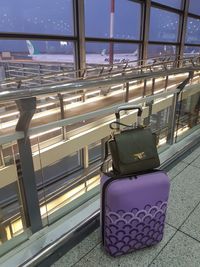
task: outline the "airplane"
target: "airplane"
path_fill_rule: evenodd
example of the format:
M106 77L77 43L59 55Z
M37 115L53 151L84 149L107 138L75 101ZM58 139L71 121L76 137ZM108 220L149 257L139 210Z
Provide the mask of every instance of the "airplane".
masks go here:
M29 52L29 54L28 56L34 61L51 62L61 62L74 63L74 59L73 55L61 54L43 54L36 50L30 40L26 40L27 47ZM60 42L61 46L65 45L66 47L67 45L67 43L65 42Z
M73 54L43 54L36 50L30 40L26 40L26 42L29 53L28 57L30 57L33 61L52 62L57 62L74 63L74 58ZM106 54L106 49L105 50L104 48L100 54L90 53L86 54L86 60L87 64L107 64L109 61L109 56L110 55ZM129 53L122 53L114 54L114 58L113 63L123 63L132 61L136 61L138 57L138 50L136 49L133 53L127 54ZM61 41L60 44L62 46L67 46L68 44L67 42Z

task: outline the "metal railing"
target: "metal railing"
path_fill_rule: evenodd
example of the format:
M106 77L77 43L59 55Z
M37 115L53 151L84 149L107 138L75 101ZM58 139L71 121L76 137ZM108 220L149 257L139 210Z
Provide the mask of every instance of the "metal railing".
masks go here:
M169 75L176 74L192 72L200 70L200 57L188 58L165 61L157 62L152 64L142 65L138 67L130 67L130 65L126 65L122 72L122 70L111 66L112 70L108 73L104 73L100 71L101 75L94 75L90 77L88 74L80 78L75 78L71 80L65 77L71 73L75 76L77 72L71 72L51 74L51 78L55 77L55 80L53 86L52 83L54 81L49 82L48 76L44 76L43 79L44 85L39 85L35 86L34 78L28 80L29 83L33 83L34 86L29 87L29 84L26 85L27 78L23 81L23 79L15 81L10 81L2 83L1 85L4 90L0 94L0 102L11 100L15 100L24 98L28 98L47 94L67 92L71 92L83 90L90 90L96 87L111 86L122 83L125 83L136 80L138 81L141 80L154 78L162 76L168 77ZM64 79L60 81L56 81L56 76L57 78L63 77ZM25 82L25 84L23 87L23 82ZM124 66L123 64L118 66ZM82 73L82 70L78 71ZM103 66L100 70L102 70ZM42 78L41 76L38 78Z
M114 118L113 113L121 103L116 103L104 108L56 121L29 129L29 125L32 113L28 119L28 128L22 125L21 131L0 137L0 143L3 148L3 157L7 152L5 151L11 147L13 158L13 162L0 171L0 176L5 177L6 173L15 173L6 180L1 180L1 188L7 190L8 186L18 181L19 197L17 198L19 203L22 203L22 207L17 209L15 205L10 207L11 220L9 222L9 216L4 220L5 224L1 223L6 229L6 224L10 223L11 227L14 219L22 218L21 222L22 230L27 227L31 229L33 233L37 231L43 227L45 218L50 223L59 218L71 210L89 199L98 193L97 187L100 161L103 156L103 145L105 140L110 133L109 124ZM82 77L77 80L45 87L27 88L16 88L0 93L0 102L7 101L17 100L21 99L22 103L27 99L33 99L33 95L39 97L44 94L71 91L77 91L95 88L100 86L122 84L130 85L132 81L140 81L160 77L166 77L170 75L195 72L195 75L199 76L198 72L200 68L197 58L193 58L185 62L178 60L174 63L167 61L168 66L164 67L163 62L148 66L143 66L141 69L129 67L123 72L116 70L104 75L90 78ZM144 96L139 99L128 99L129 103L142 105L144 110L143 114L143 119L145 123L151 123L160 136L160 148L164 145L169 146L178 140L180 133L187 131L190 132L189 128L194 128L199 125L197 113L193 116L193 106L189 115L184 111L183 115L179 114L180 118L186 117L186 120L178 120L182 124L177 126L177 110L182 102L188 101L187 105L199 97L200 91L198 83L185 86L191 80L191 76L183 76L185 83L181 81L182 89L185 88L180 97L180 86L163 92ZM43 173L47 169L55 165L55 161L61 161L65 158L74 160L76 156L71 154L76 153L82 158L81 168L62 177L58 177L54 180L49 181L41 180L39 186L36 181L35 176L38 172ZM69 127L71 125L75 125L74 129L66 131L66 136L57 142L46 147L42 147L40 140L39 135L57 128ZM102 154L99 154L98 160L96 165L89 164L88 160L90 151L89 146L97 141L101 143ZM125 123L135 122L135 114L128 113L124 115L123 119ZM33 135L37 135L38 143L33 145L38 147L33 152L30 139ZM51 203L60 197L64 198L63 202L57 206ZM89 189L91 179L94 179L94 189ZM52 190L51 186L54 184L59 183ZM75 204L71 204L74 197L76 199ZM176 63L180 65L180 68L175 67ZM159 117L153 119L153 114ZM67 194L70 194L65 198L63 197ZM17 211L13 216L13 211ZM27 113L30 111L28 106ZM26 110L21 109L22 113ZM37 211L36 215L33 211ZM160 124L159 119L163 125Z

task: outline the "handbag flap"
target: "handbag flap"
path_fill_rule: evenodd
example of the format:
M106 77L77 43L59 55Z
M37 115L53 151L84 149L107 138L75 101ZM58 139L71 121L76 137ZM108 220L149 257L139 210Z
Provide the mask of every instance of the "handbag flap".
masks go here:
M156 136L154 136L149 128L137 128L135 129L127 130L125 131L115 135L115 138L119 160L122 164L129 164L134 163L139 161L143 161L151 159L158 157L156 146Z

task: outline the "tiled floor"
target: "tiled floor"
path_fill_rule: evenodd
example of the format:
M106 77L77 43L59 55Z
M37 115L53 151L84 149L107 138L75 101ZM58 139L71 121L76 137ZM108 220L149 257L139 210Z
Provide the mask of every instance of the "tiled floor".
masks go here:
M123 256L117 258L113 258L107 255L103 250L100 238L100 229L96 230L51 266L53 267L61 267L66 266L81 267L85 266L90 267L103 266L114 267L118 266L131 267L149 266L166 267L174 267L178 266L191 267L200 267L200 147L198 147L186 157L182 160L168 172L171 180L171 187L165 231L164 239L156 246L138 251L134 253Z

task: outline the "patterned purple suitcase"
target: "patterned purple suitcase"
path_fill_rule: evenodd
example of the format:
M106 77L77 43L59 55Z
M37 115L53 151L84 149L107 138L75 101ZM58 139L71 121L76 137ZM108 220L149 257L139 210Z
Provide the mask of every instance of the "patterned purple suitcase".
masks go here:
M104 175L101 179L101 225L103 244L107 252L112 256L116 256L124 254L146 247L153 245L161 241L163 236L164 227L170 183L167 174L162 171L153 171L148 173L135 176L128 178L112 178Z

